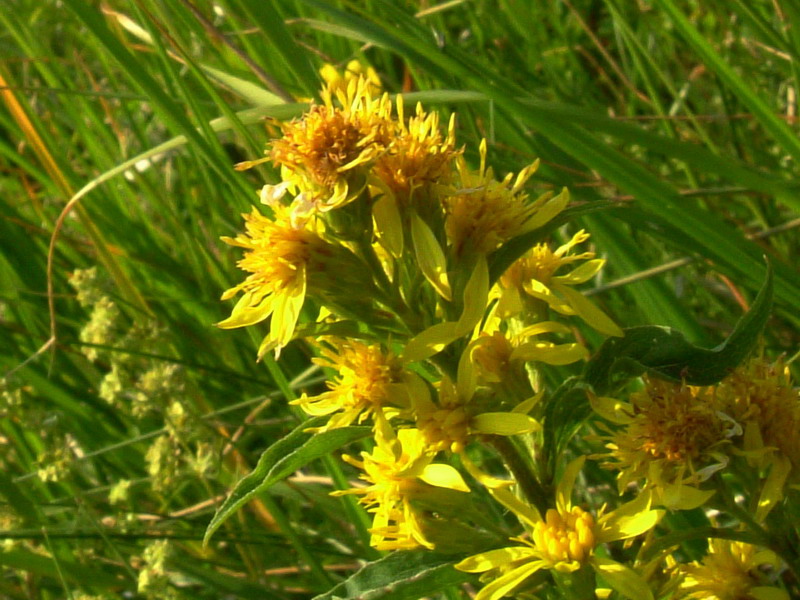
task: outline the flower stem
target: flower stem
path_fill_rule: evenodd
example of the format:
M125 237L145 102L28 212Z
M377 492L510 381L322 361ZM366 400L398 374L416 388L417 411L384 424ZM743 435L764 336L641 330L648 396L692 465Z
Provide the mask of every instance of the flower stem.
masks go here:
M546 512L550 504L548 496L541 484L535 476L532 466L525 458L518 447L508 438L503 436L492 436L490 440L491 445L498 451L507 467L511 472L524 496L542 513Z

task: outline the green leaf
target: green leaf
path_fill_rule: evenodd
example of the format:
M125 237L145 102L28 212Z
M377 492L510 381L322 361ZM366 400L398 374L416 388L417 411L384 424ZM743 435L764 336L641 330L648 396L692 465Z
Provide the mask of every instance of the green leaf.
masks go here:
M26 525L37 525L40 521L36 504L27 496L23 492L10 476L4 472L0 472L0 494Z
M455 570L452 566L456 561L426 550L396 552L376 561L369 563L349 578L323 594L317 596L312 600L339 600L368 598L372 600L415 600L432 595L437 591L452 585L457 585L475 577L473 575Z
M72 561L59 560L57 565L53 558L34 553L24 549L13 549L5 552L0 552L0 566L18 572L22 571L41 577L56 579L63 575L64 579L73 583L84 583L90 581L93 586L102 587L118 586L124 580L113 573L111 566L103 570L98 563L88 566Z
M739 321L728 338L714 349L708 349L694 346L679 332L670 328L653 326L636 327L625 330L625 337L608 339L589 362L584 372L584 380L591 385L598 394L606 394L625 379L647 372L666 379L686 382L693 385L711 385L721 380L744 359L756 343L766 324L772 304L773 280L772 269L768 266L766 279L751 308Z
M283 104L283 100L277 95L259 85L226 72L200 63L199 67L213 78L230 89L242 98L246 100L254 106L271 106Z
M253 471L238 482L228 497L217 511L208 526L204 536L204 543L207 543L215 531L235 512L257 494L314 460L324 456L354 441L368 436L371 430L369 427L346 427L315 434L307 432L309 428L318 426L326 421L328 417L317 417L303 423L285 437L274 444L263 453Z
M549 475L553 475L560 456L575 435L592 412L587 396L585 387L579 379L573 377L565 381L546 402L543 426L543 433L544 441L542 449L547 461Z
M253 0L230 0L230 4L245 14L250 21L258 28L267 43L262 45L270 55L286 68L286 74L294 78L296 83L302 91L303 95L310 95L316 92L319 84L320 78L313 67L308 52L304 52L289 32L282 16L276 3Z

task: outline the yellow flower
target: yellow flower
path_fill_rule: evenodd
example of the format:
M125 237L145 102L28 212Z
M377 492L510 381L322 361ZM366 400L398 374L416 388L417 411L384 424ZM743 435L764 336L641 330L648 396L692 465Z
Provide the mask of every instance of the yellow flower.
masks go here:
M745 450L756 451L769 447L776 449L790 461L793 469L800 469L800 390L793 387L789 371L780 359L771 364L763 357L755 357L735 370L717 386L717 395L722 409L745 428Z
M396 101L397 113L397 131L392 146L377 159L373 170L376 186L390 194L401 206L406 205L415 197L428 191L434 186L443 186L450 181L453 171L453 159L462 153L455 146L455 114L451 118L446 136L441 133L438 112L425 113L420 103L416 107L416 114L405 123L403 98L399 94Z
M530 399L517 405L510 411L480 400L476 391L477 374L467 351L460 358L456 384L447 375L443 375L438 385L438 402L433 401L426 384L419 377L409 382L409 390L415 423L432 451L447 450L458 453L463 451L470 438L475 435L516 435L540 430L541 426L536 420L526 414L532 407L534 400Z
M393 140L392 108L388 94L373 98L372 83L363 76L349 80L346 87L331 82L321 92L323 104L313 106L301 119L281 124L283 136L272 142L269 155L274 164L281 167L282 184L278 184L270 195L275 200L288 189L299 193L295 198L295 210L298 214L307 215L317 211L323 212L340 207L353 200L366 186L367 172L377 157L383 153Z
M538 244L509 267L498 282L499 299L498 312L503 316L512 316L525 311L537 313L536 307L531 303L538 301L546 303L552 310L564 315L577 315L593 328L607 335L623 336L622 330L592 302L571 287L589 281L602 267L606 260L594 258L594 252L587 252L571 255L569 250L589 239L589 234L581 230L568 242L553 251L548 244ZM562 267L580 261L587 261L566 273L556 274Z
M323 357L312 359L314 363L335 369L339 373L334 381L328 382L329 391L312 397L304 395L292 404L298 404L311 416L334 414L325 426L318 428L318 432L349 425L355 421L360 423L373 416L382 417L385 409L392 407L405 407L408 403L402 363L393 353L384 351L379 344L368 345L359 341L328 337L318 343Z
M350 82L361 77L367 80L369 84L369 90L372 95L376 96L380 94L382 90L382 86L380 78L374 68L370 66L364 67L364 65L357 60L354 59L348 62L343 72L341 72L333 65L327 63L320 68L319 73L329 88L335 91L346 92Z
M656 492L659 501L669 508L690 509L702 505L714 492L698 490L697 486L728 463L722 448L730 437L741 432L737 426L718 411L714 403L713 389L673 383L646 377L644 390L630 394L630 404L610 398L590 396L592 406L597 413L621 427L615 430L607 429L609 435L599 437L609 442L605 445L609 452L597 458L605 458L604 467L619 471L618 482L620 493L632 482L646 479L646 486Z
M676 597L700 600L739 600L743 599L764 600L788 600L789 596L785 591L770 585L763 567L780 568L780 562L772 551L759 550L755 546L741 542L718 539L710 539L709 544L709 552L701 562L683 566L681 570L685 575Z
M376 445L371 453L361 452L361 461L345 455L343 459L365 472L360 477L370 485L332 493L336 495L355 494L363 497L358 501L374 514L370 544L380 550L407 549L422 546L433 549L433 545L423 534L420 515L414 505L416 499L425 499L428 505L435 505L438 488L463 492L470 492L459 472L449 465L432 463L436 453L431 451L421 432L416 429L404 429L395 434L386 420L379 420L376 424Z
M800 391L793 387L788 368L780 359L771 364L762 356L756 356L738 368L717 386L717 397L721 410L744 428L741 450L753 465L761 469L769 468L769 472L763 484L755 519L761 521L783 497L783 490L787 480L797 481L800 466Z
M245 255L237 264L243 270L249 273L245 281L227 290L222 296L223 301L229 299L241 292L245 292L235 306L230 317L217 324L221 328L238 328L258 323L272 316L269 333L265 338L258 351L259 358L270 349L283 347L290 341L305 299L310 272L324 269L322 263L325 255L330 254L331 246L311 230L293 224L287 208L275 204L275 220L270 220L255 209L249 214L244 215L246 232L234 238L222 237L226 243L246 249Z
M480 147L481 163L477 172L469 170L463 157L458 157L456 162L460 180L460 188L444 199L446 216L445 229L457 257L467 253L487 254L495 250L508 240L542 226L563 210L570 199L566 190L554 198L548 193L531 203L522 188L538 166L538 161L523 169L515 179L510 172L501 182L496 180L492 169L486 167L487 141L483 140Z
M549 509L543 518L536 508L523 502L506 488L493 488L489 491L499 502L514 513L525 526L530 536L511 539L516 545L479 554L468 558L455 565L458 570L487 574L481 579L489 582L476 595L475 600L496 600L512 593L537 572L543 569L572 573L588 565L603 577L610 586L626 597L636 600L652 599L652 594L646 582L628 567L609 559L597 556L595 550L600 544L635 537L653 528L662 516L662 511L650 510L650 497L647 493L609 513L595 517L578 506L573 506L570 499L575 480L585 460L582 456L569 464L558 485L555 508Z
M470 344L468 350L482 382L502 384L506 380L519 376L525 362L535 361L553 365L565 365L587 358L589 352L579 343L566 343L562 344L536 339L540 335L550 333L570 334L571 330L563 324L551 321L544 321L524 328L515 334L503 333L493 327L484 329Z
M441 223L441 197L454 172L453 159L462 152L455 149L455 115L451 116L447 134L443 137L439 124L439 115L435 112L426 114L419 103L416 108L416 115L405 122L403 99L399 94L396 101L398 115L394 140L390 147L376 160L370 181L378 198L373 207L372 213L376 231L383 246L395 257L402 256L409 219L419 216L425 223Z

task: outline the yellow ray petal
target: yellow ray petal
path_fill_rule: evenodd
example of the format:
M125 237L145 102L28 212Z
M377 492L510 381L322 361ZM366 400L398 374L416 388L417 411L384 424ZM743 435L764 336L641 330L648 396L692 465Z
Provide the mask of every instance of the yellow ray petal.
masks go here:
M499 412L491 412L477 415L470 420L470 428L474 431L479 433L505 436L522 434L540 430L541 426L538 421L527 415L519 413Z

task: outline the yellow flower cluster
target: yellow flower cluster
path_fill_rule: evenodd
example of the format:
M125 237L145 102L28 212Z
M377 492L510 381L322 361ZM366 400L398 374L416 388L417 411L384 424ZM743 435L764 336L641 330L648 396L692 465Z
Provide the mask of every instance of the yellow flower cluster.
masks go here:
M756 518L761 521L783 496L783 488L790 474L796 479L800 458L800 445L797 434L800 427L800 393L792 386L788 373L780 361L771 364L758 355L744 364L715 386L698 387L646 377L644 390L630 394L629 403L612 398L592 397L594 411L616 426L598 425L605 433L595 438L605 441L608 452L599 456L607 468L618 471L619 492L624 492L631 484L644 482L645 488L652 489L662 504L673 509L690 509L704 505L714 493L714 489L700 489L703 483L738 457L745 457L755 471L756 477L765 477Z
M646 582L631 569L613 560L597 555L594 550L600 545L612 541L632 538L651 530L663 515L663 511L651 509L651 497L646 494L596 519L582 508L572 505L571 496L575 481L586 459L582 457L571 462L561 477L556 493L556 507L548 510L544 519L537 508L521 501L514 494L503 488L491 489L492 495L519 519L530 533L530 538L511 538L517 545L487 552L470 557L457 564L456 568L467 572L488 573L487 583L476 596L474 600L497 600L508 595L525 584L527 580L539 570L550 569L563 573L573 573L587 566L602 576L610 585L630 598L652 599L653 595Z
M281 135L269 145L264 159L243 164L243 168L270 161L282 179L261 189L260 200L266 209L245 215L245 232L222 240L245 251L238 265L247 275L244 281L224 292L223 300L239 296L229 318L217 324L224 329L270 323L258 353L259 358L297 338L307 338L299 313L313 302L322 307L309 339L320 355L313 362L331 372L327 390L294 401L309 415L330 417L316 432L368 423L373 427L375 448L345 460L360 470L366 485L338 493L356 495L373 516L371 544L381 550L434 546L435 524L459 519L452 509L470 490L455 467L435 460L443 454L458 453L462 465L479 481L495 487L502 484L483 474L464 452L472 441L539 433L543 390L534 372L539 364L566 365L585 359L588 354L568 325L549 318L576 315L610 336L622 333L610 318L573 288L591 279L604 264L589 251L571 256L570 249L589 238L583 231L553 251L542 241L495 283L488 278L491 256L511 240L537 231L558 216L570 202L567 190L530 197L526 189L539 161L499 179L489 165L486 141L478 147L479 167L472 170L457 143L454 115L443 132L438 113L427 113L420 104L408 118L403 100L381 92L373 73L352 64L344 75L326 66L321 99L300 118L280 125ZM558 516L573 533L565 533L570 560L580 562L591 555L610 515L598 519L576 507ZM557 554L561 539L550 530L540 530ZM584 263L568 272L557 271L578 261ZM562 560L545 554L547 565Z
M709 546L709 552L702 561L682 566L679 574L683 576L676 598L683 598L701 600L738 600L742 598L753 598L759 600L789 600L788 593L770 584L769 570L775 571L780 568L780 561L772 551L760 549L747 543L716 539L711 539Z
M320 99L300 118L280 124L280 136L269 144L265 158L242 166L271 162L281 179L260 189L261 209L245 215L245 232L222 240L245 251L238 264L246 279L224 292L223 299L239 298L220 328L238 328L270 322L257 357L303 338L317 352L313 362L328 373L327 389L293 401L308 415L328 418L314 433L367 424L372 428L372 448L343 459L359 471L362 483L335 494L356 496L372 517L370 544L381 550L424 548L468 553L480 535L481 515L459 465L520 523L521 531L496 530L455 568L480 575L484 585L475 600L489 600L529 593L543 580L590 586L573 597L594 595L596 577L626 598L784 598L763 571L781 564L772 553L744 543L715 540L703 561L672 566L663 573L675 575L664 588L654 582L657 560L622 564L606 545L625 539L628 555L631 539L647 535L647 547L666 510L708 508L724 476L759 483L752 516L757 528L784 498L786 485L797 481L800 464L800 400L782 363L753 359L716 386L698 387L645 377L642 388L623 400L589 394L592 408L604 420L593 440L603 442L606 451L591 457L616 473L619 495L635 490L637 497L612 509L572 505L572 494L587 457L579 457L560 469L560 455L548 464L543 424L553 428L546 364L557 368L589 358L567 318L576 317L605 336L624 335L610 317L578 290L605 265L588 246L589 234L580 229L560 245L550 245L542 232L570 203L567 191L529 195L529 184L539 161L499 178L489 164L486 141L476 150L478 169L470 167L465 150L457 146L455 117L443 129L438 112L427 113L419 103L408 117L403 99L382 92L377 74L353 62L344 74L327 65ZM493 463L474 464L468 447L478 441L495 448L513 478L488 474ZM524 241L529 249L499 273L497 257ZM319 311L315 323L301 323L302 312Z

